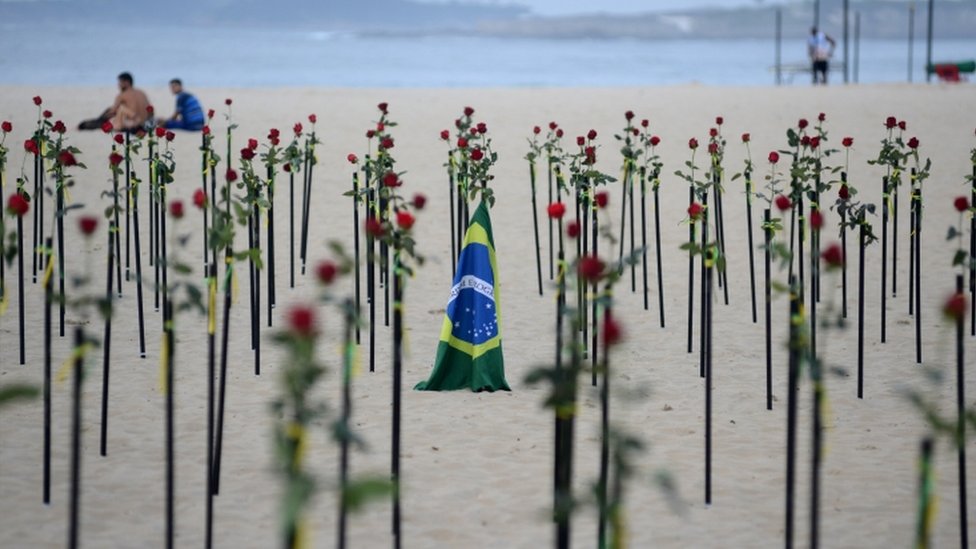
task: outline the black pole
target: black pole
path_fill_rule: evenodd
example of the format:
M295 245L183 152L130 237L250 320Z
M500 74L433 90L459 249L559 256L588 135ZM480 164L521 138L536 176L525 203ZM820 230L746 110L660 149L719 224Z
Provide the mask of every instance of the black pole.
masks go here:
M375 239L372 232L367 231L366 240L368 269L367 272L367 299L369 303L369 372L375 371L375 312L377 296L376 287L376 264L377 260L376 253ZM367 218L379 221L375 211L375 190L369 187L368 194L367 205L368 213ZM367 178L367 186L370 185Z
M18 248L18 277L19 281L18 290L18 303L19 339L19 364L24 365L26 361L25 348L25 309L24 280L23 216L17 216ZM22 190L18 187L17 193L22 195Z
M166 343L165 368L165 380L166 448L166 549L172 549L174 540L175 524L175 510L174 503L175 487L175 451L174 384L173 361L175 340L173 334L173 309L172 301L168 298L163 302L164 330L164 336Z
M629 185L628 185L630 217L630 255L633 256L635 249L635 209L634 190L633 173L631 173ZM632 262L630 266L631 268L631 281L632 293L636 293L636 262Z
M921 244L922 222L922 204L921 185L917 185L915 192L914 209L915 227L914 250L915 262L913 266L914 270L914 281L915 285L914 289L915 309L916 361L920 365L922 361L921 316Z
M354 265L355 309L358 315L361 308L361 273L360 258L361 254L360 245L360 234L359 207L361 200L359 193L359 176L358 171L353 174L352 182L353 184L353 223L354 245ZM355 322L355 339L357 346L361 341L360 327L359 322Z
M664 291L662 257L661 242L660 217L659 192L657 181L659 171L655 169L653 186L654 202L654 218L655 228L657 277L658 285L659 313L660 325L663 329L665 325Z
M766 374L766 410L772 410L772 360L771 327L771 248L773 235L771 225L771 217L770 208L764 209L764 236L765 244L764 248L765 264L764 275L765 319L766 323L765 330Z
M53 282L49 273L46 268L42 272L42 282L44 289L44 412L44 448L43 453L44 457L43 472L43 503L50 504L51 450L51 421L52 411L51 394L52 332L51 320L53 299ZM48 236L45 240L45 249L49 255L52 245L52 238ZM51 266L50 255L45 263Z
M750 277L751 305L752 318L753 323L757 323L757 311L756 280L754 258L753 226L752 215L752 189L751 172L745 172L746 190L746 214L747 232L749 259Z
M796 474L795 460L796 452L797 404L798 373L800 358L800 343L799 324L791 321L789 344L787 414L786 499L785 506L786 510L785 545L788 549L793 547L794 529L794 514ZM795 278L790 276L790 285L789 318L793 319L800 314L802 297Z
M706 276L703 282L706 289L705 296L705 338L704 353L706 358L705 363L705 488L705 504L710 505L712 501L712 375L712 317L713 299L712 294L713 266L703 257L703 263L707 264L705 270ZM710 253L704 250L705 254Z
M74 340L75 355L73 363L72 433L71 476L68 547L72 549L78 547L80 526L79 522L81 487L81 422L82 406L83 356L81 351L84 339L82 327L75 327Z
M57 182L58 187L56 192L57 200L57 224L58 246L58 273L59 295L59 336L64 338L65 332L66 299L65 288L65 263L64 240L64 222L65 210L63 182Z
M550 218L549 221L549 238L548 242L549 246L549 279L552 280L554 276L554 220ZM552 157L547 154L547 171L548 193L548 199L549 203L553 203L553 170Z
M601 442L598 489L599 517L597 546L601 548L605 547L606 541L607 515L607 495L609 471L609 440L610 434L609 417L610 411L609 374L609 346L605 344L602 366L602 384L600 392L601 420ZM607 307L607 315L609 316L611 308Z
M726 253L724 225L724 212L722 196L723 192L721 186L721 173L717 171L714 176L713 183L713 189L716 206L716 241L721 257L726 257ZM718 273L718 286L723 289L724 304L729 305L728 291L727 270L723 270Z
M136 274L136 291L140 358L146 358L145 343L145 333L144 312L143 289L144 280L143 277L141 257L141 247L138 208L138 184L131 188L132 225L134 232L134 251Z
M111 309L105 316L103 347L101 416L100 439L100 456L107 456L108 403L110 368L111 318ZM110 227L108 233L108 252L106 292L106 303L111 304L112 300L114 259L115 255L112 248L113 240L117 235L115 222L110 222Z
M268 267L267 272L267 303L266 307L267 319L267 326L272 328L272 311L276 304L275 256L274 221L274 212L275 186L273 169L269 166L268 171L268 197L269 205L267 213L268 217L267 222L267 263ZM260 219L260 210L258 210L258 219Z
M295 283L295 220L294 187L294 172L290 170L289 173L289 226L289 273L290 287L294 289Z
M207 390L207 447L206 480L205 489L206 493L205 530L205 547L208 549L212 548L213 528L213 502L214 464L215 402L216 316L217 268L216 263L210 263L207 270L208 274L208 303L207 307L208 321L207 336L208 346Z
M700 346L699 351L700 373L700 377L706 378L706 357L707 351L706 347L707 331L707 312L708 304L707 300L709 288L706 285L706 279L707 263L705 256L709 241L708 228L709 209L708 200L708 190L706 187L702 195L702 218L701 245L700 274L701 278L700 299Z
M252 261L254 276L254 299L253 322L252 327L254 334L254 359L255 375L260 375L261 360L260 341L260 320L261 298L260 270L257 262ZM253 213L254 245L259 255L261 248L260 237L260 207L255 203Z
M647 256L646 199L646 169L641 166L640 173L640 187L641 209L641 227L642 257L641 261L642 267L642 272L643 304L644 310L648 310L649 306L648 281L647 274Z
M343 356L342 398L340 422L342 435L340 440L339 491L339 512L337 534L337 549L345 549L346 544L347 506L346 500L348 480L350 429L350 420L352 411L351 394L351 385L353 365L353 358L352 339L353 325L358 324L357 319L359 308L347 299L344 303L346 314L343 342L344 343ZM358 199L354 204L358 203Z
M393 510L392 514L394 543L394 548L399 549L402 543L401 520L400 484L401 410L402 358L402 344L403 328L402 311L403 291L398 254L394 258L393 287L393 295L395 302L393 314L393 381L392 385L393 395L391 463L391 475L393 487Z
M883 179L882 210L882 259L881 266L882 270L881 283L881 309L880 313L881 321L881 343L886 343L886 307L887 273L888 241L888 229L889 209L888 205L889 191L889 181L887 175Z
M555 418L554 441L554 473L553 496L554 520L556 527L557 548L569 547L569 527L568 516L564 517L559 511L563 502L568 496L568 485L564 483L566 462L564 458L564 447L562 442L568 420L557 409L554 414ZM557 383L562 383L566 372L562 365L563 347L563 335L565 292L565 271L563 267L564 254L560 249L557 262L559 271L557 282L555 368Z
M452 155L449 150L448 157L448 170L450 218L451 228L451 253L452 279L456 272L456 268L458 257L458 236L456 232L459 220L456 219L456 215L455 210L455 189L454 160ZM460 206L460 195L458 198L458 206ZM552 202L550 195L550 203Z
M926 55L926 82L930 82L931 80L933 64L932 59L933 30L934 10L934 0L928 0L927 19Z
M964 367L964 315L958 315L956 322L956 365L957 381L956 385L957 393L956 441L958 456L959 482L960 534L961 547L968 547L968 523L966 473L966 423ZM964 276L960 274L956 278L956 291L958 295L963 295L963 284Z
M687 352L692 353L693 347L693 343L694 281L694 254L693 250L689 249L688 284L688 316L687 339ZM691 220L689 224L689 245L695 245L695 221ZM695 202L694 184L689 185L689 205Z
M970 307L970 336L976 336L976 263L971 261L969 271ZM976 216L972 216L970 223L970 258L976 258ZM972 167L971 204L976 204L976 165Z
M126 243L125 266L125 279L128 283L130 279L130 205L134 207L133 201L131 179L132 174L131 170L130 149L130 136L128 132L125 133L125 154L124 158L125 164L125 223Z
M122 297L122 272L121 237L120 233L119 212L120 208L119 203L119 176L113 166L113 194L114 208L113 212L114 222L114 228L108 233L114 236L115 256L117 260L115 268L117 269L116 277L117 291L119 297ZM112 250L112 240L110 237L109 244L109 249ZM112 145L112 153L115 153L116 149L115 145Z
M857 369L858 373L857 392L858 398L863 398L864 349L864 297L865 275L865 250L866 232L864 214L863 208L859 213L858 221L859 225L859 262L858 285L858 348Z
M538 215L536 199L536 174L534 160L530 164L530 177L532 198L531 202L535 242L535 252L537 268L538 291L540 296L543 296L542 273L541 252L539 238Z
M209 165L209 149L207 143L207 135L200 134L202 143L201 148L202 152L201 159L201 188L206 194L207 186L207 175L210 170ZM204 229L203 240L203 263L205 272L209 272L208 268L209 262L209 236L208 207L202 207ZM211 200L216 199L211 194Z
M37 279L37 271L41 252L38 246L43 242L42 233L41 235L43 224L40 220L43 196L41 177L42 170L40 166L42 160L39 154L34 156L34 177L33 179L34 185L32 197L36 198L36 203L33 208L33 215L32 224L33 228L32 265L32 280L36 285ZM37 145L40 150L40 144L39 139Z
M592 385L597 386L598 342L598 303L599 299L598 290L598 286L595 281L592 285L591 290L593 297L591 301L592 330L591 331L591 357ZM595 208L591 208L592 216L592 248L594 257L599 257L599 233L598 210Z
M233 254L232 248L228 247L225 252L226 276L223 293L224 293L223 318L221 341L221 352L217 407L216 430L213 455L212 459L213 481L211 488L213 495L219 495L220 477L222 454L223 427L225 414L225 402L227 378L227 365L228 361L230 317L232 297L232 288L233 266L232 262Z
M839 208L842 255L845 259L841 267L842 291L842 298L841 302L842 312L842 318L847 319L848 288L847 281L847 227L848 207ZM842 188L846 188L847 184L847 172L841 172L841 182Z

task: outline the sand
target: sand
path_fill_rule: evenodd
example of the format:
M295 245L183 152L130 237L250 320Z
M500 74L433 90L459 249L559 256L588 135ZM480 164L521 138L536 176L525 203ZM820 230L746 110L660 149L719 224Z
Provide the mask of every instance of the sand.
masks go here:
M970 165L976 97L969 85L900 85L805 88L687 86L623 89L246 89L195 89L205 106L221 111L224 97L234 97L235 152L249 136L263 137L272 126L287 132L314 111L322 140L313 188L310 266L329 256L328 239L351 243L348 152L366 153L365 131L377 117L376 103L389 101L399 166L407 170L405 192L424 192L430 200L415 229L420 249L428 261L407 286L408 353L403 370L403 540L405 547L542 547L551 543L552 417L542 406L544 391L523 382L528 371L553 360L554 300L550 282L541 298L536 292L526 141L533 125L558 121L570 139L594 127L600 134L599 169L616 175L621 161L612 135L624 126L623 112L631 108L663 138L662 237L667 327L658 326L656 281L652 269L649 312L627 282L615 298L627 339L614 353L612 420L647 443L626 499L632 547L771 547L783 544L786 416L785 298L774 300L774 410L764 409L763 323L751 323L744 200L740 180L726 185L730 304L714 307L714 490L712 506L703 505L704 395L697 354L686 353L686 257L681 250L688 185L671 174L689 159L687 139L704 141L716 115L724 115L728 171L740 172L745 151L737 136L750 131L754 159L761 167L769 150L784 147L787 127L825 111L832 146L853 135L850 179L869 203L881 200L880 171L865 162L877 154L886 115L905 119L934 165L926 186L922 312L925 365L946 372L942 385L929 386L914 359L914 319L908 315L908 208L901 198L897 297L888 300L888 343L880 344L880 245L867 250L865 397L856 399L856 292L850 294L851 328L820 335L820 349L830 364L849 373L827 379L831 415L822 480L822 546L827 547L905 547L912 542L915 526L918 445L927 427L901 391L921 387L940 399L946 415L956 408L952 329L938 312L954 283L945 231L957 218L950 201L963 192ZM85 547L146 547L164 543L164 400L157 381L161 322L147 294L147 359L138 358L134 283L128 282L113 327L108 457L98 456L101 351L88 355L84 397L81 538ZM501 274L504 349L510 394L425 393L409 390L430 371L450 281L445 145L438 137L467 104L486 122L500 159L494 171L497 204L492 213ZM262 373L255 377L248 343L247 276L233 314L221 495L215 499L215 542L218 547L272 547L278 545L278 482L273 469L270 402L278 392L281 354L269 341L291 303L307 302L317 294L311 272L288 290L287 215L279 212L276 328L262 328ZM59 547L67 537L70 437L70 384L54 385L52 504L41 504L42 401L38 400L3 409L0 429L0 547ZM206 344L203 318L189 311L177 320L177 546L200 547L204 534L206 419ZM368 373L367 353L354 388L354 426L368 445L353 455L354 473L385 474L390 464L391 330L377 326L377 371ZM70 127L98 112L113 94L112 88L1 88L0 117L14 123L5 197L21 167L21 146L37 116L29 98L37 94ZM27 282L27 365L17 365L16 300L0 320L0 383L42 383L42 287ZM335 543L337 454L324 421L315 431L307 461L322 488L308 515L313 548ZM72 198L89 212L100 212L106 203L108 138L98 132L68 132L89 170L79 171ZM958 544L958 478L955 449L943 438L936 446L938 509L934 540L940 548ZM579 496L585 496L598 475L599 411L596 388L582 386L574 472ZM798 546L807 544L811 383L804 379L801 390L797 516ZM79 212L70 213L66 236L73 274L92 264L95 288L104 289L105 227L88 243L74 229ZM381 547L390 543L390 505L381 501L350 521L349 541L352 547ZM198 135L179 133L174 144L178 166L170 197L188 200L199 183ZM331 367L316 396L338 406L338 315L322 308L320 357ZM55 368L68 356L72 325L101 334L101 322L69 312L67 337L54 337ZM573 522L574 546L592 546L596 537L595 512L587 507ZM180 227L195 234L184 254L200 275L200 220L194 211ZM679 503L672 505L652 481L663 470L678 484ZM169 111L171 97L163 87L146 90L160 111ZM823 303L839 301L838 279L824 276ZM620 187L613 186L609 214L618 232ZM278 208L286 212L287 186L281 181ZM213 129L221 137L226 124L219 113ZM976 386L969 375L968 404L973 406ZM352 293L352 279L345 278L340 289ZM17 270L6 271L13 292ZM967 336L969 357L976 348Z

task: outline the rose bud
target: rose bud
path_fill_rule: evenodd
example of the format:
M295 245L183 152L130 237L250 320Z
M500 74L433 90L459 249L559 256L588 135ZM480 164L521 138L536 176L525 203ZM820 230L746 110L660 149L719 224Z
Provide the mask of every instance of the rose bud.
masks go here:
M822 213L817 209L811 209L809 220L811 228L817 231L821 229L824 223L824 218Z
M836 243L831 243L820 255L829 268L835 268L843 266L845 258L840 245Z
M466 116L470 117L475 112L473 108L469 106L465 106L463 111L465 116Z
M448 141L450 137L450 134L448 130L445 129L440 132L440 138L445 141Z
M377 107L383 114L387 114L388 112L388 103L386 102L382 102L377 105Z
M820 138L818 136L814 136L810 138L809 145L811 149L815 149L819 146L820 142Z
M184 206L182 200L175 200L169 204L169 211L171 216L175 219L181 219L184 215Z
M487 127L485 123L483 122L479 122L476 127L479 133L483 134L487 133Z
M408 211L404 210L396 211L396 223L401 229L409 231L415 223L415 217Z
M842 141L842 146L850 148L853 144L853 138L851 137L844 137Z
M457 141L457 147L460 149L465 149L468 147L468 143L467 139L463 137L459 137Z
M22 217L29 211L29 203L26 198L18 192L10 195L7 204L7 211L15 216Z
M462 125L461 119L459 118L457 119L455 119L454 124L456 128L460 129Z
M605 349L619 343L623 338L623 329L619 322L617 321L609 309L605 309L604 313L602 338L604 347Z
M412 203L413 207L417 210L421 210L425 207L427 199L425 195L420 193L418 193L413 196Z
M898 122L898 126L900 130L904 131L907 129L907 125L905 121L903 120Z
M279 129L273 128L269 130L269 139L272 138L278 138L280 135Z
M225 101L225 105L229 106L232 105L232 99L230 98L226 98Z
M652 147L656 146L660 143L660 139L659 137L655 135L650 138L650 143Z
M574 220L567 223L566 230L567 236L574 239L578 237L580 232L580 224Z
M77 164L76 158L74 156L69 150L62 150L58 155L57 159L59 163L63 166L73 166Z
M818 121L823 122L825 121L826 117L825 113L821 112L820 112L818 116Z
M366 135L367 139L371 139L376 135L375 130L371 129L369 131L368 129L365 135Z
M696 202L692 202L689 206L687 210L688 215L691 220L694 221L698 220L701 216L705 208L700 203Z
M782 211L790 210L792 204L790 200L787 196L783 195L778 195L775 199L775 204L778 209Z
M966 297L964 293L953 293L946 301L943 306L943 314L949 319L955 321L959 321L963 319L968 309Z
M564 134L564 132L562 128L558 128L555 134L557 138L562 138Z
M547 210L548 216L552 219L558 219L562 218L566 211L566 208L564 204L560 202L554 202L549 204Z
M355 154L351 153L347 155L347 161L352 164L356 164L358 162L358 158Z
M308 115L308 119L310 123L314 125L317 121L317 117L315 113Z
M120 145L124 144L124 138L122 134L120 133L116 133L113 138L116 143Z
M248 148L252 150L252 151L257 149L259 144L257 140L253 138L249 138L248 141Z
M750 133L743 133L741 137L742 142L745 143L749 143L751 139Z
M24 143L24 147L25 151L35 155L39 154L39 150L36 142L32 139L27 139Z
M768 156L768 160L771 164L775 164L778 163L779 159L780 159L779 154L777 151L771 151Z
M597 137L597 133L595 130L591 129L587 134L587 139L591 140L591 141L596 139Z
M171 131L166 131L165 135L165 139L169 142L172 142L175 137L175 133Z
M383 177L383 185L390 188L397 187L401 184L397 174L391 171L386 173Z
M718 153L718 144L714 142L712 142L708 144L708 153L714 155Z
M636 128L633 128L632 130L632 134L635 136L639 136L640 135L640 131Z
M12 131L12 123L8 121L3 121L0 125L0 130L1 128L3 132L8 133Z
M549 129L552 130L556 130L556 129L558 126L556 122L555 121L551 121L549 124Z
M696 138L691 138L688 142L689 149L696 150L699 144Z
M233 169L232 168L228 168L225 173L225 178L227 182L233 182L237 180L238 176L237 172Z
M810 146L811 139L809 135L803 135L800 141L801 146L806 147Z
M331 284L334 280L338 272L338 269L334 262L326 260L319 263L316 268L316 275L320 283L327 285Z
M888 129L892 129L896 127L897 125L897 121L895 117L891 116L889 116L888 118L887 116L885 123L885 127Z
M537 135L541 133L541 128L538 126L534 126L533 130L533 134Z
M146 110L148 115L149 114L151 117L154 113L154 109L153 105L147 105Z
M86 236L92 235L95 231L97 227L98 223L98 219L93 216L82 216L79 220L79 228L82 233Z
M144 129L140 127L136 132L136 137L141 140L145 138L147 134L147 133Z
M380 143L380 147L384 149L390 149L394 147L394 141L391 137L387 137L383 139L382 139Z
M719 116L715 118L715 121L716 125L720 126L723 125L724 121L724 118L721 116Z
M241 149L240 153L243 160L252 160L255 156L255 152L251 149L246 147Z
M110 133L113 129L113 125L111 121L107 120L101 125L101 130L105 133Z
M382 223L374 216L370 216L365 221L364 226L366 233L375 238L378 238L384 236L385 230Z
M288 318L288 322L289 330L294 334L303 338L309 338L315 334L315 315L314 310L310 307L300 305L294 307L289 311Z
M717 137L718 135L718 130L715 128L710 128L709 133L710 137Z
M579 276L589 282L592 283L599 281L602 276L605 269L605 263L597 257L592 255L582 257L579 261L578 270Z
M647 128L649 125L649 120L647 119L642 119L641 124L642 127Z
M52 117L53 115L52 111L48 110L44 110L42 114L43 118L48 119Z
M166 131L165 127L157 126L154 131L155 136L158 138L163 138L165 135Z
M57 120L54 124L52 128L52 132L53 131L60 134L64 134L66 131L66 127L62 121L61 120Z
M206 193L203 188L197 188L194 193L192 199L195 206L200 209L207 207L208 202L208 198Z
M956 210L960 212L963 212L969 209L969 202L966 196L959 196L955 198L953 203Z
M585 137L583 136L577 136L576 141L577 145L581 147L585 146Z
M36 106L40 106L42 103L42 98L39 96L34 96L33 98L33 102Z
M850 193L848 185L842 184L838 192L838 197L843 200L848 200L850 197Z
M288 173L289 173L292 171L291 164L289 163L285 163L283 167L283 170Z
M379 132L383 132L385 129L385 125L381 122L376 124L376 131Z
M116 152L112 152L109 156L110 165L114 166L118 166L124 161L124 157Z
M634 117L634 112L629 110L625 112L625 118L628 122L632 120Z
M300 123L295 123L293 127L293 131L296 136L300 136L302 134L303 128L302 124Z
M478 148L476 148L471 151L470 155L472 160L475 161L479 161L483 159L484 158L484 154L482 150Z
M801 118L798 122L798 128L802 130L803 129L805 129L808 125L808 120L804 119Z
M595 164L596 160L596 149L592 146L587 146L584 151L586 159L585 163L590 165Z
M209 109L207 113L207 117L208 119L212 119L215 115L215 110L213 109Z
M594 195L594 200L598 208L604 208L608 205L609 199L609 193L606 191L599 191Z
M912 149L917 149L919 145L919 140L915 137L911 137L907 143L908 147Z

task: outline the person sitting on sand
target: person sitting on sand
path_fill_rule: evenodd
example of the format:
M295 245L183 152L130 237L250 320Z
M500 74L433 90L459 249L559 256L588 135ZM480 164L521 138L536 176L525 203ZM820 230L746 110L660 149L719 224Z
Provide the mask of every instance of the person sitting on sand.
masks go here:
M79 126L79 130L92 130L101 128L104 122L111 121L115 129L121 131L144 129L152 125L152 115L150 111L150 103L146 94L141 90L133 86L133 76L126 71L118 75L118 84L120 92L116 97L113 105L96 118L83 121Z
M202 129L205 123L205 119L203 110L199 102L195 96L183 90L182 81L177 78L173 78L169 83L171 91L176 97L176 109L172 117L161 122L160 126L170 129L181 129L194 131L198 131Z

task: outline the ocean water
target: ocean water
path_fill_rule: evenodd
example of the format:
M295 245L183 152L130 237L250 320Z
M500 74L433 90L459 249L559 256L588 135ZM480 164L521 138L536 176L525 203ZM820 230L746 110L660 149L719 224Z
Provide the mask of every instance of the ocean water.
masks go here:
M145 29L82 26L65 23L40 29L0 22L0 84L51 85L112 85L118 72L130 70L141 85L162 85L176 75L192 87L317 86L360 87L446 87L621 86L665 85L695 82L712 85L774 85L774 40L553 40L439 36L383 37L340 33L258 29L254 30L187 28L159 26ZM908 81L908 41L864 40L860 43L859 83L902 82ZM976 40L935 41L934 61L976 59ZM783 63L805 63L805 36L783 41ZM924 81L925 43L921 40L915 41L913 81ZM797 74L792 85L807 85L810 76ZM832 83L843 82L842 72L831 74ZM835 62L843 55L838 47Z

